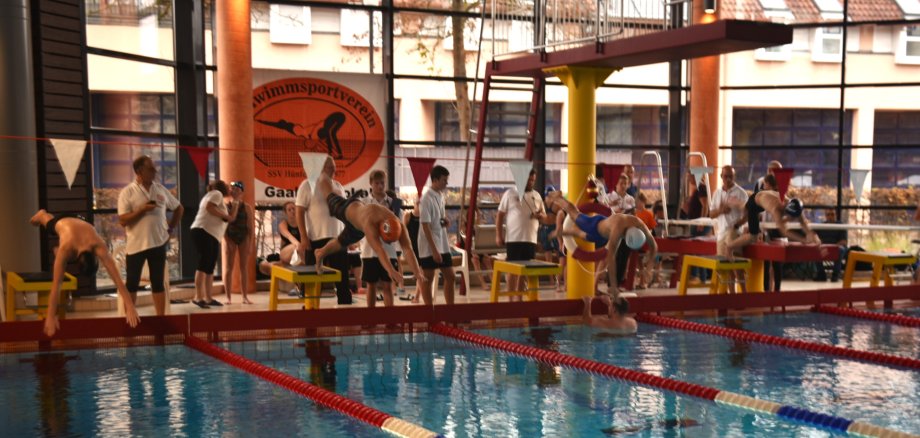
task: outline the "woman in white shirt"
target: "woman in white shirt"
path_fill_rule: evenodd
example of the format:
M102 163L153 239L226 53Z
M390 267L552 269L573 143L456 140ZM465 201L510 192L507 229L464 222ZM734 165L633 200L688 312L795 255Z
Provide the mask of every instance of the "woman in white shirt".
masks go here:
M223 306L220 302L212 298L213 280L213 275L220 249L220 241L225 234L228 222L235 220L240 204L236 202L232 203L229 213L223 201L229 192L228 186L225 182L219 180L209 183L208 191L202 199L195 219L191 227L191 237L199 253L199 259L196 270L195 279L195 298L192 303L202 308L208 308L212 306Z

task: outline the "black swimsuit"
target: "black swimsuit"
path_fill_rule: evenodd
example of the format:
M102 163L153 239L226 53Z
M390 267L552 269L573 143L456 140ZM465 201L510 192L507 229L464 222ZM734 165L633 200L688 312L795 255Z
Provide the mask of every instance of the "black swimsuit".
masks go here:
M327 203L331 215L341 221L346 226L337 238L344 249L366 237L365 234L359 229L353 226L347 219L345 213L349 205L358 201L357 195L351 197L347 199L340 196L334 193L330 193L327 197Z
M765 210L757 204L755 200L756 196L750 196L745 206L748 216L748 230L751 235L756 235L761 232L760 225L760 213L764 212Z

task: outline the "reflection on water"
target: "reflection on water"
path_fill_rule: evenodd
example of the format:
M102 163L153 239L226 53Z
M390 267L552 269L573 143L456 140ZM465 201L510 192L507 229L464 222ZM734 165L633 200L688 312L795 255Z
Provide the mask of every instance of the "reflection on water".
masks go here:
M70 433L70 410L68 401L70 397L70 378L67 368L67 361L79 359L78 357L61 353L36 354L33 359L21 359L20 363L32 362L38 384L38 389L36 393L37 402L40 407L42 435L49 437L59 437Z

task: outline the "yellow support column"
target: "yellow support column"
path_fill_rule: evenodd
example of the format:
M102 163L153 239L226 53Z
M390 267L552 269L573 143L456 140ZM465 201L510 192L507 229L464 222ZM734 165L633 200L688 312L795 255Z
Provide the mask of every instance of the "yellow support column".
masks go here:
M557 76L568 88L568 199L574 203L586 200L584 195L588 176L594 173L596 161L596 108L595 91L615 69L603 68L564 66L547 69L547 73ZM568 254L566 286L568 298L573 299L594 295L594 263L577 261ZM593 244L576 239L581 247L587 250L593 250Z

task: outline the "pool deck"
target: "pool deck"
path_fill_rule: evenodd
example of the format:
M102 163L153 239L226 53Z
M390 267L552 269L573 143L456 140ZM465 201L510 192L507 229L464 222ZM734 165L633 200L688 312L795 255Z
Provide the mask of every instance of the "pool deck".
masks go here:
M192 284L173 285L170 294L171 300L181 300L186 302L169 305L169 314L219 313L249 311L268 310L269 298L267 290L261 290L248 296L254 304L242 304L242 295L232 294L232 303L206 309L200 308L190 302L194 292ZM114 295L99 295L99 296L75 299L66 317L70 318L117 317ZM782 288L786 291L792 291L826 289L838 289L842 287L842 282L824 282L793 280L784 280ZM320 302L320 309L367 307L366 294L353 294L353 305L339 305L333 291L327 290ZM482 303L489 302L489 288L474 286L466 296L455 295L455 303ZM141 316L155 315L149 292L140 291L138 295L138 311ZM565 293L559 293L546 281L542 281L540 291L540 301L567 299ZM642 297L649 296L677 296L677 290L668 288L652 288L633 292ZM688 295L704 295L708 293L708 286L688 288ZM222 293L223 287L218 282L214 289L221 292L213 297L226 304L226 295ZM435 304L444 304L443 292L439 288L435 293ZM411 302L398 299L393 300L395 306L415 305ZM297 304L279 305L282 310L291 310L301 307ZM260 289L267 289L267 282L260 282ZM384 311L382 302L378 300L377 307ZM409 286L406 290L414 294L414 286ZM865 282L857 283L857 287L866 286ZM602 290L607 288L601 285Z

